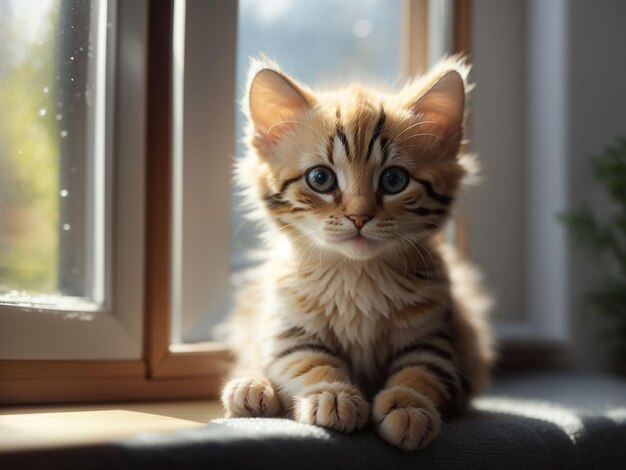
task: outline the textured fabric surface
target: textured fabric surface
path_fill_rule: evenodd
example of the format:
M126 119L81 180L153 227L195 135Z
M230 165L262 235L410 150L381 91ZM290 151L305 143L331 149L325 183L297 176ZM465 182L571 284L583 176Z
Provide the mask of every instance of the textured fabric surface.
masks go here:
M0 468L30 468L30 466L68 468L148 468L311 469L315 468L332 469L365 468L380 469L530 469L626 468L626 381L615 378L552 372L520 375L501 378L488 395L475 401L473 411L446 423L438 439L427 449L412 453L399 450L383 442L369 429L349 436L319 428L280 419L245 419L215 420L205 427L166 435L145 435L115 443L79 449L0 457Z

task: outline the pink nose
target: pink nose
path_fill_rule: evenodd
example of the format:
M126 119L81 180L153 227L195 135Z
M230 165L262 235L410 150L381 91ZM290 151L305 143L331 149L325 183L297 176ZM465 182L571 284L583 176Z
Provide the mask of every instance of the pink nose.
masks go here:
M367 221L369 221L372 217L372 216L365 214L352 214L347 216L350 220L352 220L355 225L358 229L361 229Z

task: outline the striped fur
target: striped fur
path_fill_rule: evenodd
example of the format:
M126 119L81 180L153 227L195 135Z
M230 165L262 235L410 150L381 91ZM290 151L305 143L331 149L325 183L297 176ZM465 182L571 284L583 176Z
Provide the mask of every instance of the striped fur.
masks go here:
M263 61L253 66L248 99L250 152L236 170L254 219L264 226L267 250L265 262L247 273L235 310L228 323L228 339L238 357L234 378L225 386L222 398L228 416L287 415L304 422L349 432L373 421L381 437L405 450L425 447L439 432L442 414L458 409L486 385L492 354L484 316L490 303L481 291L477 271L457 258L452 249L436 244L434 238L448 219L460 183L468 170L465 157L459 157L465 96L454 102L460 86L462 93L468 68L455 58L436 66L432 73L392 96L356 85L333 93L314 92L291 79L273 65ZM319 165L331 169L338 184L326 193L315 192L307 181L307 171ZM406 170L407 188L397 194L388 194L380 182L381 173L392 166ZM357 215L366 222L360 227L349 216Z

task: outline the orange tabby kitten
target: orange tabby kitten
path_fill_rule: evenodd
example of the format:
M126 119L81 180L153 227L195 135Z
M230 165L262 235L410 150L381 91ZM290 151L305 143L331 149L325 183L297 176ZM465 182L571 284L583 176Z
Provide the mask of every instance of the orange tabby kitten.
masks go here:
M383 439L405 449L423 448L439 433L443 415L461 407L487 383L492 353L484 315L490 302L480 291L476 273L433 239L449 217L455 195L469 167L469 159L458 155L463 133L467 67L455 58L443 62L429 74L393 95L357 85L329 93L315 92L295 81L267 60L253 63L247 97L250 151L237 169L238 183L244 188L256 218L266 222L265 240L270 252L265 262L251 272L229 323L230 343L237 355L236 375L223 389L222 400L228 416L292 416L295 420L350 433L371 421Z

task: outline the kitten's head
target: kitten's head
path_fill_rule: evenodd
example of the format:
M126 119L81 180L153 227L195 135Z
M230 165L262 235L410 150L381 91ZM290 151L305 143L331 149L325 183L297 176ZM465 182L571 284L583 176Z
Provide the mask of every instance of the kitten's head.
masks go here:
M451 59L442 63L427 76L407 86L397 94L388 94L358 85L332 92L316 92L296 82L273 64L263 61L253 63L248 89L246 111L249 118L249 143L251 150L239 167L239 183L247 188L264 218L268 218L297 244L323 247L342 254L351 259L365 260L386 254L405 254L439 231L449 214L455 193L466 170L458 157L463 131L467 69L462 61Z

